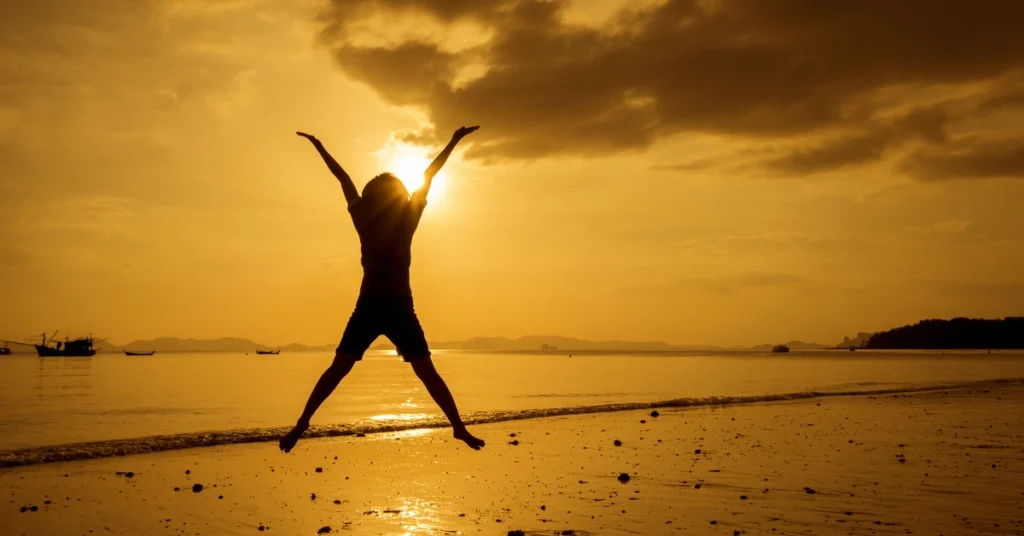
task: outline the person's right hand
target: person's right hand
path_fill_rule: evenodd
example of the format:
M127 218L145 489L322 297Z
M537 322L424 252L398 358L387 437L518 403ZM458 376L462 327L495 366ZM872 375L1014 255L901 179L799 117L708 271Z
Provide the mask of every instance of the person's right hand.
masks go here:
M474 132L480 128L479 126L466 127L464 126L458 129L453 135L453 139L460 140L466 136Z
M308 140L312 142L316 142L318 141L316 137L312 135L302 132L296 132L297 135L301 137L307 138Z

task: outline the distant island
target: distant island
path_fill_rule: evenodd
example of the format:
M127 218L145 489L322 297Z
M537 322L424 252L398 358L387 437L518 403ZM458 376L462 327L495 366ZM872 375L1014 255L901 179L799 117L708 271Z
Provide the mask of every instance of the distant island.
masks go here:
M982 319L954 318L950 320L932 319L874 334L863 347L870 349L1024 349L1024 317L1007 317L1003 319Z

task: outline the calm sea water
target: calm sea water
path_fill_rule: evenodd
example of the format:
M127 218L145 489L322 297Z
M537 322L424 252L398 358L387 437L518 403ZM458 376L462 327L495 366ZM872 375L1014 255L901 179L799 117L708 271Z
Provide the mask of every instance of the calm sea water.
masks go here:
M225 353L158 354L145 358L103 353L91 358L42 358L22 354L0 358L0 450L210 431L271 428L293 424L313 384L332 358L331 352L307 352L266 356ZM1024 353L918 352L795 352L785 355L753 353L629 355L623 354L557 355L495 354L438 350L434 361L450 386L463 413L501 412L717 396L755 396L808 391L865 390L1007 378L1024 378ZM415 420L441 414L406 364L392 354L370 352L314 417L314 424Z

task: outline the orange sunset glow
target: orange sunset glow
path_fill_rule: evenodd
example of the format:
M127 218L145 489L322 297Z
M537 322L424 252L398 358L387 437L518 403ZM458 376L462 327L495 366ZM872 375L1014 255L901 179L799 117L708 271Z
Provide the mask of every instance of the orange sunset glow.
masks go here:
M0 471L2 535L153 534L240 535L677 535L1020 535L1024 526L1024 0L0 0Z

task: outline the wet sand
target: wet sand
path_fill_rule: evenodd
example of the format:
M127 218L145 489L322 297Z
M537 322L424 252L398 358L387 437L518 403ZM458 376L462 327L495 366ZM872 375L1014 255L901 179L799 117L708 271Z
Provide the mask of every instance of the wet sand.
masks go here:
M0 520L3 534L48 535L101 534L250 534L309 534L342 532L352 534L510 534L561 534L793 534L1024 534L1024 385L879 396L857 396L733 406L661 410L658 417L635 411L493 423L472 428L489 442L482 452L472 452L441 429L304 441L288 456L266 443L207 448L77 462L55 463L0 470L0 486L5 500Z

